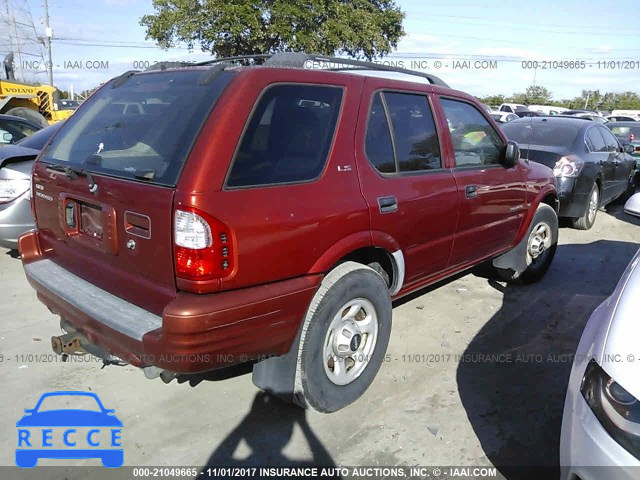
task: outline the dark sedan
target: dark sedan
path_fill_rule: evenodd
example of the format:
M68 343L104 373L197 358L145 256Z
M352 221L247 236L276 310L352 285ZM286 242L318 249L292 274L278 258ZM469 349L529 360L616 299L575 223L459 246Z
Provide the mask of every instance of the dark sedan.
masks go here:
M33 134L42 128L20 117L9 115L0 115L0 145L14 144L23 139Z
M640 158L640 122L632 121L628 122L608 122L606 125L618 139L621 145L630 144L634 146L634 151L633 155Z
M502 129L508 138L519 143L522 157L545 165L553 169L557 179L560 202L559 216L571 218L575 228L586 230L593 226L599 208L622 196L633 193L635 186L633 181L636 161L630 154L632 147L622 147L616 138L606 126L582 119L553 116L549 117L518 119L503 125Z

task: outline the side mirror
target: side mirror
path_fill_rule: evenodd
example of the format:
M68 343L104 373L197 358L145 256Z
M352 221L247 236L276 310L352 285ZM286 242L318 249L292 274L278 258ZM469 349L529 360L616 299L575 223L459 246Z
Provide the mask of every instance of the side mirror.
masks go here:
M519 147L517 143L513 141L508 141L506 145L505 151L502 164L507 168L511 168L515 166L518 162L520 158L520 152Z
M13 138L13 135L10 133L6 132L2 134L3 143L10 143Z
M631 196L624 206L624 211L629 214L636 216L640 216L640 192Z
M623 152L629 154L633 154L635 151L635 146L631 144L624 144L622 148Z

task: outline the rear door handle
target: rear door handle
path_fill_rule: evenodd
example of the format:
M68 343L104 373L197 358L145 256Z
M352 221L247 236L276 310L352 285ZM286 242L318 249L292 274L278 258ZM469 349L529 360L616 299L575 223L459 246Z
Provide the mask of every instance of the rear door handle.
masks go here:
M467 185L465 188L465 194L466 198L473 198L477 196L477 186L475 185Z
M387 197L379 197L378 199L379 209L380 213L389 213L394 212L398 209L398 205L396 197L392 196Z

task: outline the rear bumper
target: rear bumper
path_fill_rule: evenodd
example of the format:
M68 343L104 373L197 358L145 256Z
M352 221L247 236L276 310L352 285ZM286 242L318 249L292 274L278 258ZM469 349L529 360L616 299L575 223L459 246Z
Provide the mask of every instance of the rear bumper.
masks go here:
M20 249L27 279L36 291L39 300L91 343L128 363L141 367L152 366L178 373L197 373L274 355L282 355L290 349L312 297L322 279L322 275L313 275L240 290L203 295L178 292L173 300L167 304L161 316L153 314L82 279L43 256L39 248L37 231L26 233L20 240Z
M580 191L581 182L579 183L576 178L568 178L558 177L557 179L559 202L560 202L559 217L565 217L578 218L584 215L587 211L591 186L589 185L589 191Z
M34 223L31 211L29 194L25 193L24 195L12 201L5 204L0 204L0 247L11 249L16 249L18 245L18 240L21 235L27 231L34 228Z

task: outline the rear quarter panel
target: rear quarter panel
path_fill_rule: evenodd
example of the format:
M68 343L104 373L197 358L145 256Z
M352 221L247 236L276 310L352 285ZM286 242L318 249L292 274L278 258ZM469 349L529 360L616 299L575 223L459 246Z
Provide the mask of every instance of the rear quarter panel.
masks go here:
M230 226L234 234L237 259L234 271L221 282L221 290L227 290L266 283L307 274L324 254L345 237L364 238L370 243L369 220L365 202L360 190L354 156L354 136L364 78L327 72L261 68L242 71L223 94L205 126L182 173L175 196L175 206L190 206L203 210ZM310 182L228 190L224 188L225 179L245 125L261 93L269 86L278 83L327 84L343 88L342 105L334 140L325 169L319 179ZM349 171L338 171L338 167L350 166Z

